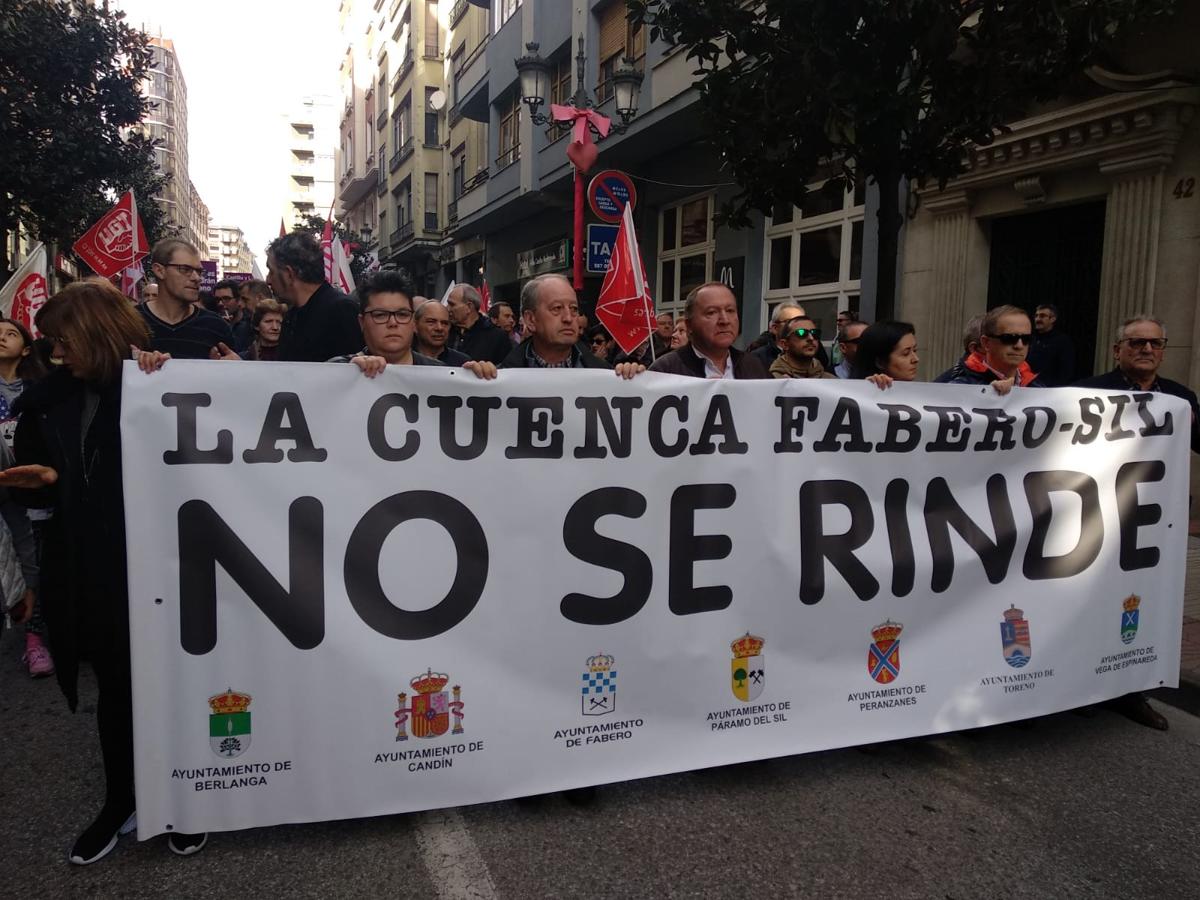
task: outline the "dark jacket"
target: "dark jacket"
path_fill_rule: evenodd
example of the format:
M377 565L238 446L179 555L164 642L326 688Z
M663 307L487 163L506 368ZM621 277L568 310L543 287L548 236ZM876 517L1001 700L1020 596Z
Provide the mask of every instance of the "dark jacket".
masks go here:
M1038 380L1046 386L1053 387L1069 385L1076 378L1074 342L1065 334L1052 329L1048 334L1034 333L1032 344L1029 349L1028 360L1031 369L1037 373Z
M243 312L241 319L234 323L230 323L230 329L232 334L233 344L229 347L239 354L248 351L255 337L251 316Z
M532 357L532 339L510 348L510 351L498 366L503 369L520 368L541 368ZM567 368L577 368L610 369L609 365L589 352L585 351L577 344L572 349L571 365ZM501 334L505 333L500 329Z
M695 353L693 348L690 344L663 355L650 367L651 371L701 378L705 378L704 360ZM766 368L754 354L730 348L729 352L735 379L767 379L771 377Z
M279 359L283 361L323 362L337 356L355 354L364 344L358 320L358 310L355 304L327 283L322 283L304 305L291 308L285 316L281 330Z
M494 324L488 316L482 314L468 330L456 329L450 343L451 348L465 354L472 360L490 361L499 366L503 363L513 349L513 345L507 333L502 329Z
M466 363L472 361L472 358L466 354L451 348L447 345L440 354L433 358L448 366L455 367L460 367Z
M43 536L41 598L58 681L72 711L76 708L78 663L83 654L95 662L102 657L128 667L129 624L120 427L120 382L92 392L99 399L86 434L82 436L86 393L90 387L64 369L58 369L23 392L15 407L20 416L15 435L17 465L41 464L57 470L57 483L37 490L13 490L14 499L30 507L52 507L56 514L45 522Z
M1188 402L1192 411L1192 420L1190 426L1191 448L1194 453L1200 453L1200 410L1196 393L1180 383L1164 378L1158 377L1148 390L1182 398ZM1109 372L1077 381L1071 386L1081 388L1135 392L1144 392L1127 379L1118 367Z
M443 366L444 364L437 359L423 355L413 351L412 354L412 364L423 366ZM357 353L334 357L328 360L328 362L341 363L349 363L354 357L362 357L370 355L365 348Z
M994 381L1003 378L988 366L979 353L973 353L964 357L954 368L951 376L946 383L988 386ZM1019 387L1045 387L1026 361L1019 367L1017 383Z

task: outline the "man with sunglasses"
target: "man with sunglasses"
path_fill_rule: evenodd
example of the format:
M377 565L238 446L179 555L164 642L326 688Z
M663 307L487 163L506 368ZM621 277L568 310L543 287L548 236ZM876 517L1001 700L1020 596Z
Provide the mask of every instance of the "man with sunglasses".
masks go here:
M768 370L773 378L836 378L833 373L826 371L816 357L821 335L813 320L804 316L798 316L788 321L780 332L779 343L782 352L772 363Z
M151 350L165 353L176 359L210 359L212 350L222 344L229 346L235 343L230 327L220 316L197 305L202 274L201 260L197 249L182 239L167 238L157 242L151 252L151 266L159 287L157 296L137 306L151 333Z
M957 384L990 385L1000 393L1006 393L1013 387L1044 387L1026 361L1032 339L1032 324L1027 312L1015 306L1005 305L989 311L983 320L978 349L965 357L955 369L949 383Z
M413 287L407 277L395 270L384 270L375 274L358 286L359 322L366 347L358 353L333 357L328 361L354 364L368 377L373 378L383 372L388 365L444 366L439 360L414 352L412 348L415 329L413 303ZM482 378L495 378L497 368L490 362L466 361L462 367Z

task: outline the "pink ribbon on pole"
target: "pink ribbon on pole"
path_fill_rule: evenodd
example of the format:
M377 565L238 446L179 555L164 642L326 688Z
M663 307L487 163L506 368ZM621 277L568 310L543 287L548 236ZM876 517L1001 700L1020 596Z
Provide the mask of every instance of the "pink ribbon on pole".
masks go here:
M581 143L590 143L589 123L595 127L601 138L607 137L611 126L611 120L592 109L581 109L571 106L552 104L550 108L553 120L557 122L574 121L572 140Z

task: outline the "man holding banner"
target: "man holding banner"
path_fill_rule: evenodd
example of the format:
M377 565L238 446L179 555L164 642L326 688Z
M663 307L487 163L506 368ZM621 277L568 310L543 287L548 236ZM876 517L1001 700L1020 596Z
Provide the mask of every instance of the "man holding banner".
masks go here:
M160 288L158 297L137 307L151 334L151 349L178 359L209 359L214 348L221 344L233 345L233 337L230 328L220 316L196 305L203 271L198 250L183 240L168 237L158 242L151 252L152 268Z
M690 343L659 358L651 367L651 371L709 379L767 379L770 375L757 357L734 348L733 344L741 331L736 298L731 290L722 282L710 282L693 289L687 296L682 316L687 321L691 339Z

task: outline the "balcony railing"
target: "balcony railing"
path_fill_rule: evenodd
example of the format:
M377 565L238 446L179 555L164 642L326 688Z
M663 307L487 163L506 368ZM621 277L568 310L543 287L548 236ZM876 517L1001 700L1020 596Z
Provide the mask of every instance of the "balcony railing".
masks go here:
M426 232L435 232L439 231L438 219L438 215L436 211L430 212L427 211L424 215L424 227Z
M452 224L458 221L458 204L456 199L448 203L447 212L448 210L448 222Z
M398 167L414 153L414 140L411 135L393 155L390 160L388 168L389 172L395 172Z
M461 108L461 104L457 103L449 110L448 117L449 127L452 128L458 124L462 120L463 116Z
M385 105L385 107L379 114L376 119L376 123L377 129L383 129L386 125L388 118L388 112Z
M405 242L412 239L414 232L414 227L411 220L392 232L389 239L389 245L393 248L398 248Z
M449 15L449 27L454 28L465 15L470 5L469 0L457 0Z
M516 144L503 152L496 158L496 164L498 169L503 169L520 160L520 145Z
M414 56L412 46L407 48L405 58L393 79L391 86L391 93L395 93L399 88L404 80L412 71L414 67Z
M478 171L475 175L464 183L460 197L465 195L488 181L490 173L486 167Z

